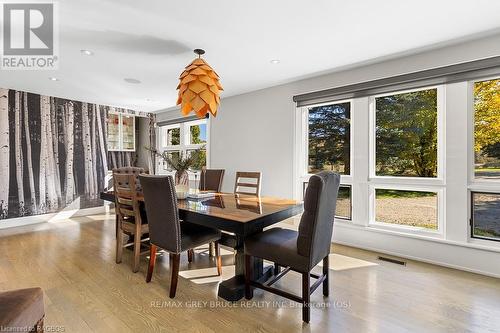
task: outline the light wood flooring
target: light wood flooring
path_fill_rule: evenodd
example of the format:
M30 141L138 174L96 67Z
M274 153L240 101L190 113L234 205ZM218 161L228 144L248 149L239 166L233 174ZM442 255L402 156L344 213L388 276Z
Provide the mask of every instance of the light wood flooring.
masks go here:
M131 253L125 250L123 264L115 265L114 215L98 215L68 219L64 221L0 230L0 290L41 286L45 292L46 324L52 331L77 332L357 332L500 332L500 280L479 275L412 261L405 266L379 261L376 253L343 246L333 246L330 261L330 298L323 298L320 287L312 296L311 324L302 324L301 311L297 304L268 293L256 290L254 300L229 303L217 298L217 284L220 278L216 275L215 262L209 259L206 248L197 249L194 263L188 264L186 254L181 257L181 271L176 298L172 300L167 297L169 282L168 255L161 256L151 283L145 284L147 257L142 258L140 272L133 274L130 267ZM299 294L301 288L300 275L290 272L276 285ZM222 280L234 274L231 251L224 251Z

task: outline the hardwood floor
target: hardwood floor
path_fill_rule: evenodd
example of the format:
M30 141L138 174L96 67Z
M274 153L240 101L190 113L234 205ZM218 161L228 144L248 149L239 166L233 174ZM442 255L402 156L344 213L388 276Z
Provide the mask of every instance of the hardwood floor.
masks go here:
M311 297L314 306L311 312L311 324L302 324L300 307L296 303L256 290L252 301L229 303L217 298L217 281L231 277L234 272L231 253L223 250L223 275L218 277L214 260L209 258L207 248L197 249L193 263L188 263L186 254L181 257L180 276L175 300L168 299L169 282L168 255L160 255L150 284L145 283L148 262L145 256L141 257L140 272L133 274L130 267L131 251L125 251L122 264L115 264L115 235L114 216L102 215L74 218L60 222L0 230L0 290L40 286L45 292L46 326L68 332L324 332L498 332L500 328L500 280L446 268L410 261L404 266L377 260L377 253L341 246L333 246L333 253L330 257L330 297L324 299L319 289ZM299 274L290 273L275 285L291 292L300 293L302 280ZM321 272L322 267L316 267L316 272Z

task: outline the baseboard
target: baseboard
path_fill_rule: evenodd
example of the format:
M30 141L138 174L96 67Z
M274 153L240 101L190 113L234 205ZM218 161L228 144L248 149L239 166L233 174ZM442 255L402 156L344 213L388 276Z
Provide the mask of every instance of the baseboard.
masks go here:
M73 217L102 214L107 213L107 209L104 204L103 206L94 207L81 209L75 209L63 210L59 212L55 213L21 217L2 220L0 220L0 229L12 228L17 227L34 224L54 222L59 221Z

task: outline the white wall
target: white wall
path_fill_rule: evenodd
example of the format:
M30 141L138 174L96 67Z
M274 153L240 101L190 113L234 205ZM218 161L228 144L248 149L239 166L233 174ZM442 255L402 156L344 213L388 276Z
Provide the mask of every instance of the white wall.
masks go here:
M261 171L263 175L262 195L292 197L294 185L294 165L295 115L296 109L291 97L297 94L325 89L468 61L500 55L500 34L480 39L400 58L332 73L223 99L217 117L211 121L211 149L209 167L227 169L222 190L232 191L235 171ZM334 238L337 242L389 253L396 253L403 256L500 277L500 265L496 265L500 260L500 247L490 246L483 247L471 246L467 242L466 206L458 212L464 224L453 230L447 230L451 237L449 241L412 238L397 234L385 234L365 228L353 228L343 224L336 224ZM466 165L460 165L456 170L456 178L452 179L450 189L468 180L464 176ZM451 197L464 204L468 197L462 192L457 192ZM179 111L172 111L158 115L163 119L177 117ZM467 163L462 159L454 160L452 151L448 157L447 163ZM458 85L451 87L451 91L462 88ZM467 108L463 107L456 109L462 112ZM356 165L356 151L353 161Z

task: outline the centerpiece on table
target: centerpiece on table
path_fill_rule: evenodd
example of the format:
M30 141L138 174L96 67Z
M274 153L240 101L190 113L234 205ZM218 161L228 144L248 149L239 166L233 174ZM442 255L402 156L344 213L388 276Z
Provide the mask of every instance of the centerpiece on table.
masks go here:
M172 154L172 152L164 151L160 153L157 149L150 147L146 147L144 148L152 152L166 163L170 171L171 170L175 170L175 174L174 178L176 186L176 190L179 192L183 192L187 193L189 189L189 179L188 170L192 170L194 167L199 165L205 151L205 147L201 147L197 149L193 150L188 154L183 154L182 152L178 152L178 154Z

